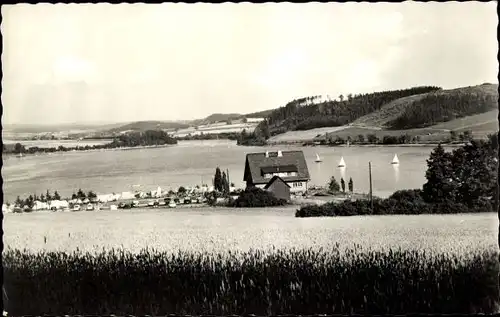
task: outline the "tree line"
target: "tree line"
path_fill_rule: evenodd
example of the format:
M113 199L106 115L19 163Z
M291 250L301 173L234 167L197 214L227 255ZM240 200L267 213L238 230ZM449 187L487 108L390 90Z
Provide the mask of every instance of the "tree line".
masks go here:
M423 185L422 194L426 202L446 202L451 201L461 203L470 207L480 204L482 200L496 199L498 168L498 135L494 134L489 137L488 140L473 140L465 145L450 152L446 152L442 146L438 145L431 153L427 163L428 168L426 172L426 178L427 182Z
M430 126L442 122L450 121L454 119L486 112L498 108L498 95L481 93L469 90L465 90L461 92L455 91L452 93L432 93L412 102L397 118L388 123L388 128L397 130L404 129L421 128Z
M440 144L432 151L427 161L426 182L421 189L405 190L397 191L387 199L374 198L372 203L368 200L347 200L341 203L328 203L318 206L308 206L300 208L296 213L296 217L335 216L394 214L436 214L482 212L494 211L498 205L497 183L498 169L498 134L490 135L488 140L473 140L461 147L447 153ZM329 184L330 191L339 191L339 184L332 178Z
M208 133L204 133L192 135L188 135L181 137L176 137L177 140L181 140L185 141L192 140L208 140L223 139L234 140L238 140L240 133L234 132L229 133L225 132L227 133L214 133L210 134Z
M4 144L3 147L3 153L8 154L23 154L46 153L76 151L87 150L108 149L126 147L150 146L153 145L164 145L177 144L177 140L164 131L149 130L144 132L130 132L117 137L110 143L98 145L90 145L71 147L66 147L61 145L57 147L47 147L49 148L35 146L27 148L20 143L16 143L12 148Z
M302 98L291 101L283 107L278 108L271 113L266 120L262 122L257 126L256 130L264 130L266 125L269 130L270 135L274 135L286 132L292 130L306 130L323 127L344 125L351 122L360 117L379 109L384 105L399 98L440 90L440 87L430 86L417 87L401 90L386 91L367 94L359 94L355 95L349 94L346 99L341 95L338 100L332 100L316 103L318 96ZM265 130L261 133L265 136Z
M421 141L421 137L418 135L413 136L407 133L398 136L390 135L386 135L379 137L375 134L367 134L369 135L360 134L355 137L348 136L344 138L340 136L333 136L334 132L330 135L326 135L323 139L320 134L316 138L321 138L318 142L322 145L329 145L331 146L347 144L356 144L360 145L371 144L392 145L401 144L416 144ZM472 140L473 136L471 130L467 130L460 133L455 131L451 131L446 141L451 143L459 141L460 142L467 142ZM309 141L304 143L304 145L313 145L315 141Z
M23 199L19 196L18 195L14 203L15 203L16 206L21 207L21 208L26 206L30 208L33 208L34 204L35 201L48 202L55 200L61 200L61 197L57 190L52 194L51 195L49 190L47 190L45 196L43 193L38 196L36 193L32 194L27 197Z

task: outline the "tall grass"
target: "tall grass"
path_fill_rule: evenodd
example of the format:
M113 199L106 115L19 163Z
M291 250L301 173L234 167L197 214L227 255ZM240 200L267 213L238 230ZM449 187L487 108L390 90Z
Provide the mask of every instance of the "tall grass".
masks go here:
M10 315L49 314L114 314L118 315L171 314L283 314L348 313L392 314L413 313L488 313L497 310L499 297L498 282L498 252L478 251L468 256L459 256L448 254L429 254L422 251L373 251L356 246L347 250L277 250L273 252L253 251L242 253L228 252L219 254L179 252L175 254L146 249L135 255L118 249L94 254L78 252L71 253L51 252L32 253L26 250L6 250L3 257L5 285L9 298L8 309Z

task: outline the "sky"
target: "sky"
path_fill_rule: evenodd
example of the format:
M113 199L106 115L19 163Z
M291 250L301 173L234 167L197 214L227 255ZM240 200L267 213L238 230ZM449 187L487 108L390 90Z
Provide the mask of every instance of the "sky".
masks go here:
M186 120L202 118L212 113L248 113L280 107L296 98L317 95L329 95L332 99L344 95L431 85L450 88L497 82L498 71L496 30L498 22L495 3L466 2L420 3L410 1L402 3L321 3L293 4L289 3L243 4L66 4L2 5L3 52L2 57L3 77L2 86L3 124L38 124L120 122L144 120Z

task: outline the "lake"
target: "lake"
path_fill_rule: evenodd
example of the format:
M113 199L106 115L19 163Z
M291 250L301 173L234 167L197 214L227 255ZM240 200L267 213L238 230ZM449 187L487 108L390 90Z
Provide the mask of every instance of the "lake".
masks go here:
M33 193L45 193L46 189L57 190L62 196L69 196L81 187L84 191L92 190L100 194L129 191L139 188L143 190L152 190L160 186L165 190L176 189L180 186L194 186L203 183L210 184L216 167L229 171L230 180L237 186L244 186L243 177L245 158L247 153L271 150L300 150L304 151L311 176L311 185L325 185L333 174L339 182L342 176L347 180L352 176L355 192L369 192L368 161L372 162L373 193L384 198L396 190L405 189L420 188L425 181L426 161L433 147L308 147L286 146L260 147L241 147L236 145L234 141L222 140L209 140L207 141L182 141L177 145L157 148L56 153L18 158L14 156L4 157L2 173L5 199L11 202L19 195L23 197ZM398 155L400 162L399 166L390 165L394 153ZM336 167L343 156L347 166L344 170ZM322 158L323 162L315 164L316 152Z
M187 250L216 251L260 249L281 248L331 248L338 242L341 248L351 246L355 243L374 249L397 248L459 253L463 255L467 251L482 249L496 250L498 222L496 213L444 215L361 216L329 218L294 218L295 208L287 207L234 210L221 208L206 208L173 211L168 209L159 209L76 212L13 214L4 214L4 248L26 248L32 250L66 250L100 251L104 248L120 248L135 252L147 247L167 251ZM45 245L44 236L48 239Z

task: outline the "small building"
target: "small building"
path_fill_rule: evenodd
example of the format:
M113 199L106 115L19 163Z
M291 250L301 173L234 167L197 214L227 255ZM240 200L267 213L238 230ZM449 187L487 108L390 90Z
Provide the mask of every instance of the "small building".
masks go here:
M290 201L290 187L281 177L277 176L273 176L269 182L264 186L264 190L273 193L276 198L283 199L287 201Z
M279 176L290 188L290 192L296 194L306 192L310 176L305 158L302 151L284 151L270 152L268 151L263 153L253 153L247 154L246 159L243 179L248 187L254 186L263 189L274 176Z

